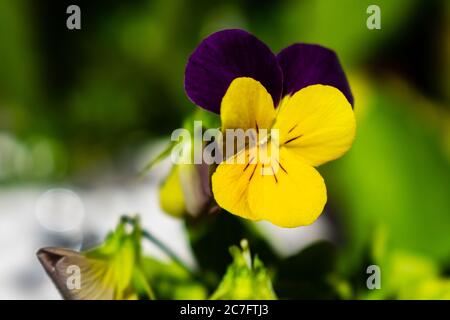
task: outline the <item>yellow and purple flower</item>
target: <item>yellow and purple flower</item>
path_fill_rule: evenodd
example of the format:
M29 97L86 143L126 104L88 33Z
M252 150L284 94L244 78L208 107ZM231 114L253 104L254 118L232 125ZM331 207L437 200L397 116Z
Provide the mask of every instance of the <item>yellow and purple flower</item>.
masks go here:
M232 213L251 220L267 220L284 228L312 224L322 212L327 199L324 181L314 167L342 156L351 146L354 139L356 125L352 108L353 97L347 80L335 52L321 46L308 44L293 44L276 55L262 42L244 30L231 29L215 33L203 40L190 57L185 71L185 88L188 96L197 105L212 112L220 113L223 129L254 129L259 133L261 129L276 129L279 133L277 141L266 135L259 135L256 146L247 145L236 153L234 157L244 156L244 163L225 161L218 166L212 177L212 190L218 205ZM274 144L279 153L277 159L268 164L252 156L254 148L272 148ZM270 167L275 174L269 176L262 173ZM281 170L273 170L275 166Z

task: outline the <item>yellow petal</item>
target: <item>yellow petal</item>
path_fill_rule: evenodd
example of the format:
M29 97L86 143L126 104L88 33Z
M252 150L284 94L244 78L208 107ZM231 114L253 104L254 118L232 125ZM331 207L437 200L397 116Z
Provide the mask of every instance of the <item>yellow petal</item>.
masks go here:
M245 149L236 155L220 164L212 176L212 190L217 204L222 208L233 214L252 220L258 220L258 216L250 211L248 204L248 190L249 184L256 170L257 164L253 162L248 149ZM240 164L238 160L240 156L244 156L245 162Z
M256 171L249 186L248 195L248 204L251 212L257 212L260 219L267 220L278 226L285 227L295 227L308 225L314 222L322 212L327 199L326 192L326 188L323 179L317 171L285 147L281 147L279 151L279 159L269 165L274 174L270 175L263 175L260 169Z
M256 148L249 150L245 149L245 163L230 163L237 160L238 155L219 165L212 177L212 189L218 205L233 214L252 220L267 220L279 226L286 227L296 227L310 224L316 220L323 210L326 200L326 189L323 179L317 171L285 147L280 148L278 158L266 163L261 162L263 157L258 157L261 161L254 163Z
M222 100L221 107L221 111L222 129L241 129L245 130L258 127L268 129L272 126L275 116L275 111L272 97L261 83L251 78L245 77L241 77L233 80L230 85Z
M353 110L344 95L337 89L333 87L324 85L312 85L300 90L290 97L285 98L280 107L274 127L280 130L280 144L300 156L310 165L317 166L340 157L350 148L355 136L356 124Z

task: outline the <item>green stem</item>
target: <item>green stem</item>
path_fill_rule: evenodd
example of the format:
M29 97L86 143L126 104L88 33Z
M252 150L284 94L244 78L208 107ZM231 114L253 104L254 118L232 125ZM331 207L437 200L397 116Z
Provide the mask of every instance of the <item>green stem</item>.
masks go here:
M149 241L155 245L168 256L171 260L177 264L198 280L200 279L199 275L195 272L189 267L166 245L147 230L142 230L142 236ZM122 216L122 220L134 226L136 223L136 219L128 216Z
M169 258L182 267L187 271L192 274L193 274L193 272L176 254L167 246L153 235L149 232L143 229L142 233L143 237L148 240L154 244L166 254Z

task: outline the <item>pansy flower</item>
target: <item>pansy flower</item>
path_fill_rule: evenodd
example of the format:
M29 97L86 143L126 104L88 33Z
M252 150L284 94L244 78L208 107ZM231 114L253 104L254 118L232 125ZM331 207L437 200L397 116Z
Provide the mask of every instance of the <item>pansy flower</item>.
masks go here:
M346 77L334 52L318 45L296 44L289 46L276 55L262 42L246 31L233 29L217 32L204 39L190 57L185 71L185 88L188 96L197 105L212 112L220 113L223 129L253 129L259 132L263 129L277 129L279 134L276 142L268 135L258 135L257 146L247 146L233 156L244 156L244 164L237 161L224 161L218 166L211 179L213 195L219 206L233 214L252 220L267 220L281 227L296 227L313 223L322 212L327 199L325 183L315 167L340 157L349 149L354 139L356 126L352 108L353 99ZM269 163L274 175L263 174L267 164L251 156L253 148L271 148L275 142L278 153L277 160Z

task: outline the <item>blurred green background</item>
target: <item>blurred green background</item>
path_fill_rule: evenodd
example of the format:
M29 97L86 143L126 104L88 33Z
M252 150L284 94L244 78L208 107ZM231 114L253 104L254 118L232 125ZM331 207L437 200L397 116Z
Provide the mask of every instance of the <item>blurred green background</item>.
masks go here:
M71 181L88 185L97 177L113 172L131 176L138 172L128 161L150 142L170 135L196 107L187 99L183 87L184 68L188 57L204 36L224 28L245 28L268 44L275 52L295 42L318 43L336 51L347 74L354 94L357 119L357 136L353 148L341 159L319 168L327 182L329 198L326 214L333 220L339 252L336 272L350 280L352 291L362 298L409 298L450 297L450 127L450 1L383 0L213 1L201 0L65 1L2 0L0 4L0 187ZM366 277L364 265L378 263L386 272L383 292L366 292L360 279ZM65 27L68 4L78 4L81 8L82 30L72 32ZM366 28L367 8L372 3L381 7L381 31Z

